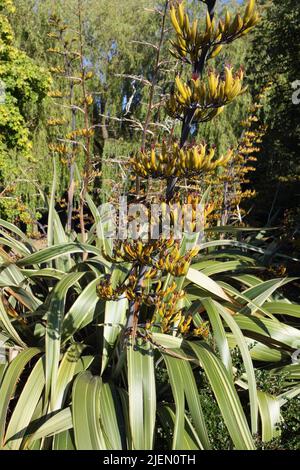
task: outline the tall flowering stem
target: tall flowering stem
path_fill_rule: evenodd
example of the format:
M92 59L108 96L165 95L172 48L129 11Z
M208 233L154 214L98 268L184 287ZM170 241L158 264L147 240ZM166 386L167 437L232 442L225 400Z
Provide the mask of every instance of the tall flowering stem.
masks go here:
M157 143L147 148L145 139L140 151L135 154L131 161L132 168L138 178L166 180L167 184L164 201L160 201L167 212L171 205L175 208L172 215L173 229L170 237L146 241L141 238L117 243L110 261L114 263L131 263L132 268L129 275L123 283L114 290L106 281L99 286L98 293L101 298L115 299L122 295L126 295L129 301L129 312L125 329L125 334L134 340L136 335L147 336L151 338L151 327L158 328L164 333L175 331L178 335L197 334L197 328L193 328L193 318L184 307L185 293L183 289L184 280L193 259L198 253L198 247L187 249L175 237L175 224L184 210L180 194L176 194L176 186L179 179L213 174L217 168L226 166L230 161L233 153L231 149L224 155L219 155L215 147L209 148L203 143L189 143L192 125L210 121L220 114L227 105L244 92L243 81L244 75L242 70L235 71L230 67L226 66L223 71L210 70L205 77L205 69L208 61L220 53L223 46L248 33L258 21L258 15L255 9L255 0L250 0L242 17L238 12L233 18L227 10L224 18L216 22L215 17L216 0L204 0L207 9L204 28L196 18L191 22L183 1L170 1L170 16L176 37L172 40L170 53L178 60L191 67L191 78L185 83L180 76L176 76L172 91L165 104L167 113L176 120L181 121L181 136L178 143L172 136L167 142ZM188 203L192 209L191 231L198 237L197 214L201 197L198 193L189 195ZM150 315L146 320L146 325L141 323L141 317L146 315ZM159 220L163 225L162 214ZM184 222L181 229L185 231Z

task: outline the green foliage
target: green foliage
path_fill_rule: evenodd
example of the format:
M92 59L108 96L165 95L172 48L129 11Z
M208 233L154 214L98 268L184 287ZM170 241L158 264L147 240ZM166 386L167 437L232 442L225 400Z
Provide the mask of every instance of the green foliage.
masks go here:
M284 421L281 428L282 433L282 437L280 442L281 448L289 450L300 450L299 436L300 432L300 398L297 397L287 402L286 406L283 406L282 413L283 419Z
M22 170L24 179L29 176L27 172L35 158L32 142L32 132L34 128L34 122L39 114L39 107L49 88L50 82L49 75L22 51L15 46L15 38L5 9L0 15L0 80L4 87L2 104L0 102L0 141L1 187L8 199L1 201L2 211L11 206L18 212L16 198L21 196L22 188L17 184L17 180L22 178ZM9 1L10 11L12 11L12 5ZM14 196L11 195L13 187Z
M241 134L243 130L240 123L246 116L248 108L251 102L251 94L249 89L242 95L227 108L224 111L216 120L216 125L212 126L208 123L202 125L198 132L199 138L203 138L210 145L216 144L221 153L225 152L228 148L237 146ZM247 64L247 53L251 44L251 37L246 36L232 43L228 49L224 48L220 54L210 62L210 66L220 69L224 63L232 65L235 70L242 68ZM229 10L232 11L236 10L237 4L231 4ZM248 78L246 74L247 82Z
M45 108L39 109L49 85L48 74L27 55L35 55L45 67L61 65L58 58L50 59L46 52L52 42L46 36L50 2L17 0L16 39L7 16L14 11L12 1L0 3L0 53L5 59L0 64L0 74L7 87L0 122L1 175L8 194L13 191L8 184L25 171L26 180L19 188L18 212L23 210L23 221L29 224L31 215L23 204L34 207L36 219L39 198L28 185L28 178L37 179L35 190L52 194L41 202L48 210L47 236L34 243L16 226L6 220L15 216L15 207L6 208L5 219L0 221L0 340L5 342L8 363L0 365L0 449L105 450L171 449L176 450L298 448L299 419L300 365L291 363L291 355L300 348L300 333L297 320L300 316L300 306L290 301L285 294L286 285L295 285L295 278L272 278L264 270L265 263L277 262L279 255L264 247L265 231L259 231L253 244L249 243L250 236L240 228L220 227L205 230L215 239L201 244L192 265L185 237L178 249L177 262L161 251L157 254L161 263L154 278L142 279L140 267L157 260L146 262L132 255L120 264L113 262L111 241L103 237L105 223L97 211L93 198L86 193L86 206L93 219L86 238L64 228L55 207L56 196L61 194L65 180L65 166L47 157L49 138L55 139L70 130L70 113L45 100ZM152 89L155 107L146 141L158 140L166 131L154 126L166 118L159 101L170 88L175 69L161 69L151 88L155 58L152 45L132 44L133 39L152 42L156 38L161 15L153 16L143 9L154 5L153 1L143 0L136 7L136 1L104 1L82 0L84 7L84 42L87 65L95 74L87 85L89 94L97 90L92 123L100 126L94 144L101 164L103 197L108 200L113 180L118 179L118 192L128 191L131 182L118 161L139 146ZM239 120L244 116L249 94L218 119L218 125L199 129L199 135L222 148L236 142L240 133ZM146 299L130 285L138 274L142 285L142 294L169 292L167 301L139 306ZM63 15L70 28L78 29L73 7L79 4L72 0ZM245 40L241 39L230 62L239 67L245 56ZM46 119L66 117L66 124L53 133L46 125ZM138 303L136 330L127 326ZM133 84L137 90L125 119L124 106L132 96ZM160 59L164 62L169 44L165 41ZM65 2L56 1L57 14L61 14ZM200 7L198 2L187 2L193 12ZM135 82L118 74L136 74ZM78 167L74 164L77 183L81 185ZM167 275L166 260L175 272ZM139 76L147 79L146 85L138 80ZM68 88L58 79L62 91ZM55 174L48 169L54 162Z
M87 91L94 95L94 109L91 117L92 123L96 125L93 146L93 163L98 171L103 170L103 179L96 178L94 197L106 199L112 190L110 181L111 165L101 159L117 157L125 155L124 148L128 149L132 143L140 141L140 131L133 130L126 120L131 118L134 113L138 119L144 119L146 108L143 103L147 101L148 90L137 80L134 86L136 90L129 113L125 116L124 103L128 102L134 91L132 80L128 75L144 76L150 80L154 62L153 48L137 42L153 42L157 34L160 16L147 11L155 6L153 0L142 0L137 6L135 0L115 2L106 0L101 2L101 9L97 0L82 0L82 16L84 27L84 52L88 70L93 71L95 76L87 83ZM14 17L14 29L17 46L36 59L47 69L60 65L62 60L47 51L53 45L53 40L46 35L50 32L49 14L57 14L74 32L78 27L78 20L76 16L77 0L70 1L66 10L64 2L45 0L39 3L32 0L15 0L16 10ZM55 104L61 100L56 99L45 102L34 122L33 148L36 161L31 163L30 170L31 179L39 182L42 188L47 190L51 185L50 173L52 165L48 150L48 143L54 141L66 133L70 127L70 113ZM59 196L63 195L68 185L68 169L65 163L57 165L59 178L58 190ZM66 125L55 131L47 129L47 120L49 116L66 118ZM32 208L35 204L35 188L25 184L22 189L25 199L30 199ZM54 89L61 89L67 101L68 92L58 73L54 78ZM80 169L83 164L83 157L79 154L77 162ZM112 176L116 176L119 165L113 165ZM126 118L122 122L107 117ZM56 46L64 48L63 41ZM78 94L75 92L77 102Z
M212 391L209 385L206 380L204 380L200 390L200 397L206 422L207 423L208 435L209 435L213 450L232 450L232 441L229 434L225 424L221 413Z
M98 170L103 171L102 178L96 180L95 196L107 199L112 189L111 181L118 173L121 165L109 163L110 158L120 161L125 154L124 150L132 144L140 147L142 127L134 126L127 120L133 118L142 125L146 116L150 87L144 84L140 79L151 81L155 60L155 49L151 44L156 45L159 32L160 15L150 11L156 3L151 0L142 0L137 7L134 1L115 2L103 1L100 8L95 0L82 0L85 41L85 52L89 69L94 71L94 78L88 83L88 92L95 93L94 104L93 123L101 126L95 128L94 147L94 162ZM63 3L46 1L37 3L33 0L16 0L17 11L14 16L14 23L17 44L47 68L55 66L58 62L47 51L52 41L46 36L50 29L48 18L50 12L59 14L73 30L77 28L77 20L74 14L78 0L69 2L69 8L65 9ZM66 129L62 128L56 135L47 129L46 118L64 115L70 124L69 114L47 101L36 122L33 144L33 148L38 150L35 154L36 161L31 166L32 179L39 181L42 188L50 186L49 176L52 166L48 152L48 141L61 135ZM241 129L239 123L246 113L246 105L250 100L247 92L219 117L216 126L203 125L199 134L199 138L206 140L209 145L217 145L221 153L234 146L240 137ZM154 103L161 101L161 94L169 90L172 77L172 68L168 64L168 53L171 31L167 27L161 53L161 61L166 61L166 65L162 67L158 76ZM237 68L243 63L248 45L247 39L241 39L231 45L230 52L222 51L221 59ZM59 183L59 193L63 194L68 184L66 164L58 165ZM153 122L160 121L162 125L171 125L161 109L157 108L153 113ZM197 14L204 12L197 1L189 2L189 8ZM34 189L27 186L22 188L27 200L29 195L32 202ZM163 127L149 128L158 137L164 134ZM131 107L128 114L124 107L132 97ZM211 64L221 65L218 56ZM60 84L59 78L55 77L55 89ZM139 17L138 23L132 13L133 9ZM79 156L78 163L80 167L83 159ZM121 121L114 121L113 117L117 117ZM230 9L237 8L235 3ZM153 138L153 134L149 134L149 139Z
M291 208L299 206L299 200L296 195L300 177L299 140L300 105L293 102L292 97L299 87L293 88L293 83L299 81L300 73L299 61L300 27L300 13L293 0L282 1L278 0L261 1L262 20L261 27L255 31L254 38L247 68L251 77L252 87L257 93L268 83L272 84L261 112L261 116L267 125L267 131L262 143L261 152L257 167L258 171L251 181L259 191L259 197L257 203L257 211L264 220L274 201L274 208L271 215L275 215L278 207L282 221L283 208ZM274 199L274 186L279 189Z
M0 431L3 447L9 449L44 448L42 437L50 436L44 446L55 449L134 449L138 448L161 449L193 449L210 447L214 449L252 448L250 433L245 424L254 403L249 401L248 388L250 384L249 366L255 371L257 392L272 396L282 410L283 424L279 424L274 417L271 428L267 416L274 408L259 410L263 429L268 429L271 437L280 427L283 438L262 439L260 433L255 443L262 448L296 448L298 427L296 412L299 401L296 397L299 392L299 365L289 365L288 351L300 346L300 331L267 312L272 304L272 312L280 313L282 304L290 306L286 311L299 317L299 306L289 303L277 290L284 281L272 280L264 282L254 275L249 275L249 267L256 269L261 263L261 253L254 257L230 253L211 242L211 254L205 255L205 244L200 258L187 275L188 288L187 297L195 323L199 326L203 320L208 320L210 336L207 340L195 337L184 340L180 334L156 334L155 329L143 340L139 340L135 348L126 349L131 355L127 369L125 352L122 343L122 328L128 314L127 303L98 301L96 286L114 268L102 256L102 248L94 245L96 232L101 233L101 219L91 230L88 244L83 245L73 236L74 242L67 242L53 205L48 225L53 231L53 240L48 239L49 248L35 248L17 227L1 220L2 243L9 251L2 250L0 317L0 333L7 339L8 357L14 349L19 353L5 368L1 384ZM228 347L231 352L235 370L230 367L224 353ZM227 260L236 260L236 268L224 269ZM222 244L235 244L234 240L222 240ZM88 258L82 262L81 252L88 253ZM241 272L242 265L247 266L248 275ZM131 392L128 403L128 380ZM14 394L17 382L19 392ZM227 302L225 293L232 300Z
M24 53L14 46L14 36L8 18L2 14L0 18L1 23L0 26L1 38L0 49L1 53L0 78L4 84L4 102L1 106L1 119L0 123L1 133L1 142L2 148L11 149L22 151L24 156L28 158L31 154L31 142L29 136L29 130L26 126L26 120L29 107L35 106L35 114L37 111L37 106L46 93L49 86L49 77Z

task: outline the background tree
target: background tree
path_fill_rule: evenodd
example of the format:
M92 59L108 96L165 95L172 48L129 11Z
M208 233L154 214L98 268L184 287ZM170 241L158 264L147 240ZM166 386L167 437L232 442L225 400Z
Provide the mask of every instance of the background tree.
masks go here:
M119 2L103 0L99 9L99 2L92 0L83 0L82 5L83 37L85 45L84 56L85 64L94 75L88 86L88 91L93 97L93 112L91 116L94 132L92 148L94 168L100 176L95 179L94 196L98 196L98 201L109 199L111 194L115 194L125 189L129 184L123 179L124 173L122 168L130 152L141 146L141 135L148 110L149 97L155 64L160 25L160 12L163 1L144 0L138 4L139 21L137 25L131 12L138 7L133 0ZM71 31L77 29L76 8L77 0L71 0L66 10L63 1L53 1L16 0L17 10L14 19L14 26L17 44L49 69L56 67L58 59L47 53L53 42L47 35L50 31L49 22L49 14L57 12ZM216 126L203 125L199 133L196 126L191 136L205 140L209 145L215 144L223 153L229 146L236 147L242 131L239 122L246 117L246 110L251 98L249 91L241 97L240 102L234 104L219 117ZM51 184L52 161L48 151L48 142L53 140L55 132L47 126L46 115L59 118L61 111L52 100L46 100L36 124L33 143L36 161L32 168L36 180L40 182L42 188L48 191ZM162 98L170 89L177 65L167 55L171 30L167 25L164 32L165 38L160 54L161 58L160 73L155 79L154 107L152 115L154 125L148 129L147 138L155 130L156 139L162 136L170 125L170 119L158 104ZM229 59L227 50L223 51L225 61L238 69L245 59L247 38L242 38L232 45L232 54ZM65 163L57 166L60 193L65 200L64 192L69 185L68 171ZM196 12L204 7L198 0L189 0L187 3L190 13ZM218 10L224 10L224 3L231 11L237 6L237 2L218 2ZM56 74L54 89L59 87L59 76ZM211 61L211 66L218 66L219 57ZM80 154L77 161L80 166L84 163ZM65 132L71 122L68 117ZM32 205L34 200L31 189L30 196Z
M22 196L28 192L27 188L31 187L31 194L37 190L31 186L36 178L34 168L37 161L33 145L33 136L37 128L40 115L40 105L46 94L50 84L50 77L46 70L40 66L24 52L17 47L9 16L14 14L15 10L12 2L2 0L0 6L0 79L4 89L0 110L0 172L1 190L0 209L3 217L14 217L20 213L22 221L30 224L34 215L30 209L34 210L34 201L27 200L27 210L23 206Z
M229 238L201 242L197 258L189 265L196 252L189 249L185 238L181 244L169 237L149 242L127 240L117 243L112 253L112 243L103 234L105 221L99 214L92 197L85 195L93 220L84 244L80 233L66 233L55 208L56 178L54 172L48 213L46 249L29 239L18 226L0 219L0 340L8 360L0 365L0 447L4 449L103 450L151 450L250 449L297 448L299 429L299 364L294 364L300 345L299 319L300 307L283 295L287 283L295 283L295 278L270 279L268 270L261 271L270 257L269 247L250 245L246 229L233 228ZM214 40L229 43L240 36L241 28L248 32L257 19L252 0L241 15L221 15L221 21L213 23L215 0L200 1L194 15L190 14L191 2L187 2L190 20L199 19L197 29L184 13L182 3L165 0L165 9L157 14L163 27L168 4L177 5L170 13L184 66L173 72L171 87L160 63L149 76L150 83L140 90L136 112L141 114L142 128L132 115L128 121L123 108L127 98L118 101L120 106L112 116L109 104L104 117L109 137L120 124L124 142L129 145L130 135L133 149L142 134L142 146L132 163L143 179L167 179L167 199L174 194L174 202L192 202L199 198L181 191L181 179L191 180L195 174L211 172L224 165L233 154L231 148L225 158L201 142L200 127L198 145L194 142L197 129L190 118L201 121L215 117L220 106L228 104L242 92L243 70L234 73L230 64L220 64L217 69L203 68L210 49L220 51ZM158 124L166 123L159 102L167 86L167 108L182 124L178 132L163 128L157 133ZM68 99L67 75L59 70L61 90L51 90L52 99ZM70 107L58 106L49 100L46 104L49 120L56 109L58 120L70 114ZM80 54L82 74L93 65ZM183 45L190 48L192 69L187 64ZM124 332L135 343L135 347L124 347ZM65 51L71 51L64 34L59 40ZM157 36L150 47L156 51L161 39ZM61 129L62 136L71 121L69 115ZM45 143L51 136L51 126L45 129ZM155 65L159 54L151 52L151 60ZM85 40L89 18L87 14L84 24ZM161 134L170 131L171 138L163 140ZM48 150L45 166L53 162ZM248 116L246 129L256 121ZM142 202L152 201L148 190ZM272 253L273 260L283 259L280 254ZM67 26L77 35L70 18ZM242 137L243 145L249 137L246 130ZM201 196L204 186L203 179L198 189ZM81 135L74 135L76 147ZM36 2L34 13L43 2ZM116 146L122 143L114 135ZM153 111L148 125L148 111ZM49 183L53 172L46 176ZM40 147L34 149L41 156ZM77 74L72 80L80 81ZM65 2L52 2L58 6Z
M85 45L85 63L94 73L94 78L90 81L89 90L93 91L94 103L93 122L95 129L93 154L98 160L98 170L102 170L102 156L107 156L126 155L133 140L137 142L140 138L130 125L130 118L134 110L139 109L138 114L142 117L146 111L141 104L144 98L144 91L139 81L124 77L132 74L150 76L153 65L153 48L143 46L143 42L151 42L159 30L159 17L151 14L156 2L152 0L143 0L137 4L133 1L113 1L103 0L99 9L99 2L95 0L84 0L82 4L83 8L83 33ZM75 12L77 0L70 0L67 10L63 1L52 2L47 0L43 2L16 0L17 12L14 24L19 45L27 52L37 57L47 68L54 67L53 58L46 53L51 44L50 38L44 40L49 30L49 14L56 12L71 29L77 29L77 22ZM42 129L39 137L44 140L43 145L39 140L39 147L46 148L45 140L47 136L46 123L40 123ZM108 163L108 169L104 164L104 178L110 179L112 175L117 176ZM137 25L132 13L134 9L140 17ZM105 197L107 190L111 185L105 185L101 195ZM108 117L123 118L117 121ZM65 178L61 178L62 185L66 183ZM47 102L47 107L51 109L51 104Z
M257 172L253 176L251 182L258 191L258 198L255 207L256 215L262 223L270 222L273 216L279 215L282 222L285 209L291 209L296 216L296 209L299 205L300 153L300 104L292 98L297 82L300 78L300 66L299 62L300 50L300 10L296 2L289 0L283 2L279 0L265 0L260 2L262 7L262 27L255 31L252 50L250 54L248 70L251 74L251 89L257 92L268 83L271 84L265 103L260 113L267 126L267 131L262 141L260 157L257 163ZM294 217L294 229L297 222Z

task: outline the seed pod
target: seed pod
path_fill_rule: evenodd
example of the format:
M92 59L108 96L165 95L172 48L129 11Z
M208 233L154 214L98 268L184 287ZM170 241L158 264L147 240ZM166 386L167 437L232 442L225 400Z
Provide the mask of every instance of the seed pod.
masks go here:
M212 51L210 55L210 58L214 58L215 57L220 53L223 48L223 45L219 45L215 47Z
M170 16L172 24L177 34L182 34L182 29L179 24L176 15L176 10L173 6L170 10Z

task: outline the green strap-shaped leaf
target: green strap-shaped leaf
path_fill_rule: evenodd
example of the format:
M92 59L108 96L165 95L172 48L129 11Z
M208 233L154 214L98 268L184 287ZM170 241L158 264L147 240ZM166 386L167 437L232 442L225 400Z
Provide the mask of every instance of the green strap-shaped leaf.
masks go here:
M115 347L116 341L125 323L126 317L126 313L128 306L128 301L126 297L123 297L116 301L107 301L105 304L105 311L103 331L103 342L102 363L101 376L104 371L108 363L111 356L112 351Z
M200 271L207 276L210 276L222 273L229 273L230 271L234 271L242 269L250 269L248 268L255 269L253 268L259 269L254 264L253 259L251 263L246 263L240 260L232 260L234 261L221 262L217 261L203 262L197 263L191 267Z
M59 216L56 210L54 209L53 217L54 229L54 244L57 246L61 244L65 244L70 241L63 227ZM70 271L75 264L74 259L73 261L69 252L67 254L56 259L55 264L57 269L62 270L66 272Z
M287 379L294 380L300 380L300 364L290 364L285 366L274 369L273 369L269 372L272 374L284 374Z
M236 274L231 276L233 280L234 279L237 280L240 284L244 285L250 288L253 287L258 286L264 282L263 280L256 276L252 274L244 273L240 273L242 274Z
M21 269L20 272L27 278L33 279L36 278L40 279L43 278L47 278L59 280L63 277L64 277L65 273L64 271L60 271L52 268L46 268L42 269Z
M281 419L280 412L280 404L278 399L262 391L258 391L257 394L262 426L262 441L267 442L280 435L280 431L279 427Z
M25 290L24 288L17 286L11 285L13 286L6 286L11 288L9 289L14 292L16 298L23 304L32 312L36 310L42 303L39 299L35 297L29 289Z
M113 240L108 238L105 231L108 225L108 224L104 222L101 216L99 211L95 205L90 195L86 193L86 198L87 204L90 209L95 221L97 237L96 242L99 249L107 255L111 256L112 252L112 248Z
M263 342L264 337L273 339L278 342L291 347L298 348L300 347L300 334L299 330L293 327L278 321L274 321L268 318L259 318L252 316L238 314L235 316L235 320L239 326L243 331L246 330L248 334L246 335L255 337L255 334L259 335L259 341Z
M257 304L256 304L255 300L256 299L252 300L247 297L237 289L226 283L222 281L219 281L219 285L228 293L234 297L236 297L243 305L247 304L247 313L253 313L258 312L271 319L277 321L277 319L271 314L263 308L264 307Z
M141 343L134 347L129 345L127 349L128 378L129 398L129 415L133 448L135 450L149 450L153 449L153 445L156 413L156 390L154 370L154 366L153 349L149 343L143 344Z
M17 227L13 224L6 221L2 219L0 219L0 226L5 228L5 229L10 231L16 235L21 239L28 245L30 245L30 241L24 233Z
M7 368L0 388L0 447L3 445L5 429L6 420L9 404L12 397L18 380L28 362L35 356L41 352L39 348L29 348L19 354L11 363Z
M275 314L286 315L295 317L300 318L300 305L293 304L286 302L279 301L275 301L273 302L266 302L264 305L264 309L268 311L270 313L274 315Z
M103 258L100 251L95 246L80 243L71 242L69 243L61 244L46 248L38 252L23 258L16 263L19 267L35 265L43 263L47 263L63 255L69 254L82 253L87 253L96 255L100 259L104 266L110 267L110 263Z
M96 292L96 288L99 283L100 277L98 277L87 285L66 314L63 320L62 329L62 342L65 342L71 338L74 334L77 331L84 326L91 322L94 318L96 308L97 306L98 314L100 310L104 311L104 302L101 303L98 297Z
M214 241L202 243L200 246L200 250L204 250L208 248L220 246L231 246L240 248L244 250L246 250L253 251L258 253L265 254L267 250L253 245L241 242L234 240L214 240ZM279 258L288 259L295 261L299 261L299 259L278 253L274 253L274 256Z
M1 386L4 375L6 371L7 365L6 363L0 363L0 388Z
M122 405L118 394L112 384L106 384L102 385L100 397L100 419L101 427L107 443L107 448L111 450L121 450L126 447L125 424L122 409Z
M117 392L119 397L122 405L122 414L124 418L125 429L126 445L126 449L130 449L131 450L133 448L131 431L129 413L129 399L128 392L123 389L119 388L118 387Z
M53 399L53 406L52 411L54 411L62 408L72 380L75 374L77 364L81 354L83 350L83 346L79 344L75 343L70 346L68 350L64 355L59 367L55 392Z
M5 438L6 444L6 448L13 450L20 450L22 442L27 430L27 428L30 423L36 407L39 401L45 385L45 375L44 358L40 358L34 367L27 380L15 407L12 415L10 419Z
M2 266L0 278L0 283L1 287L4 287L12 285L19 286L26 279L21 270L14 264L10 264L6 267Z
M175 359L180 362L180 367L182 375L184 386L185 394L192 420L197 436L197 438L204 450L208 450L211 448L206 425L203 413L199 394L198 392L194 374L190 363L183 361L179 359Z
M26 443L26 447L28 447L36 440L52 436L60 433L67 430L72 429L73 425L72 415L70 407L62 410L58 412L53 415L43 417L43 423L29 438Z
M231 300L220 286L220 285L210 278L201 272L196 270L192 268L190 268L186 277L186 279L192 282L208 292L224 300L231 302Z
M212 301L232 332L234 336L241 353L247 376L249 391L250 404L251 424L252 434L256 434L258 430L258 411L257 390L255 374L253 365L247 342L246 341L244 335L235 320L236 315L234 317L222 306L219 303Z
M207 313L213 330L213 336L217 346L222 361L226 368L228 372L229 377L233 380L232 369L232 364L231 355L226 334L216 303L215 304L211 298L207 298L205 299L201 299L201 302Z
M166 335L153 333L153 336L156 342L166 348L170 349L174 348L176 352L182 355L186 353L190 357L193 353L203 368L206 374L219 406L222 415L236 449L241 450L253 450L255 449L251 433L243 410L239 398L235 389L222 362L218 358L211 350L207 344L203 342L189 342L173 337Z
M0 324L4 330L9 336L9 337L15 341L15 343L24 348L26 347L26 344L23 342L18 333L15 329L11 320L8 316L2 300L0 296Z
M73 430L72 429L68 429L68 430L62 432L55 435L53 439L53 444L52 449L55 450L59 451L63 450L67 451L75 451L76 449L74 434Z
M291 356L283 349L280 348L278 343L274 349L274 344L273 340L267 337L262 337L261 342L256 339L252 339L247 336L252 336L252 333L248 334L248 332L244 332L244 337L246 342L247 342L252 360L265 362L269 362L274 363L282 361L283 359L287 359ZM237 346L237 342L233 334L229 333L227 335L229 345L232 350Z
M276 290L285 285L299 278L293 277L295 278L285 278L271 279L263 282L253 287L251 287L242 293L247 297L252 300L260 298L261 295L266 299L272 295Z
M183 443L185 438L184 433L185 423L184 425L186 411L185 408L185 398L186 398L193 422L194 435L196 439L199 449L210 449L210 445L199 396L195 380L190 363L164 354L164 359L167 365L171 385L176 406L175 425L173 436L173 449L178 450L183 449Z
M53 157L52 161L53 165L53 179L50 198L48 202L46 197L45 199L48 203L48 224L47 239L48 247L49 247L53 246L54 242L54 220L55 202L57 179L56 159Z
M200 343L190 343L191 348L193 349L205 371L219 406L222 415L230 435L237 450L254 450L254 444L245 415L236 391L228 377L227 372L222 363L212 352L206 344Z
M283 406L287 401L292 399L300 394L300 384L298 384L298 385L286 391L277 397L281 406Z
M72 273L66 275L62 280L57 283L51 295L47 317L46 340L46 397L48 397L51 389L51 406L54 406L54 399L56 391L58 368L60 356L61 338L61 327L65 310L66 295L68 291L85 273Z
M106 450L106 443L101 431L100 424L100 396L102 384L102 381L100 377L95 377L89 372L83 372L76 379L73 387L72 402L72 410L74 433L77 450Z
M184 392L183 379L180 370L180 364L178 360L167 355L163 355L167 366L168 374L170 381L175 402L176 409L174 427L173 433L172 450L184 450L185 417L185 396Z
M11 246L13 250L21 255L25 255L25 256L31 253L32 253L32 249L30 249L23 243L10 236L7 232L0 229L0 233L4 238L1 239L2 244L5 245Z
M275 291L279 288L288 283L292 281L297 278L290 278L288 279L275 279L266 281L257 286L251 288L243 292L244 296L252 300L255 305L259 307L264 306L264 304ZM248 305L241 310L240 313L250 313L253 315L258 309L252 305Z

